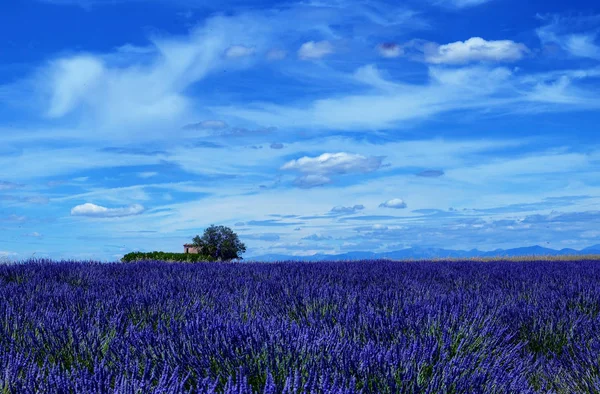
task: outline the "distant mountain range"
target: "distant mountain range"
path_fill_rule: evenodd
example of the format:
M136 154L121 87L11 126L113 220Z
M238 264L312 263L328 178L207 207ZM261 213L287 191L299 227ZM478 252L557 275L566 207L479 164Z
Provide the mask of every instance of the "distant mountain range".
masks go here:
M539 246L539 245L509 249L497 249L493 251L481 251L474 249L468 251L443 249L437 248L422 248L416 247L395 251L378 253L357 251L334 255L322 254L316 254L308 256L297 256L278 254L268 254L246 258L243 261L256 261L269 262L290 260L299 261L321 261L350 260L395 259L399 260L404 259L414 259L445 258L449 257L456 258L483 257L513 257L517 256L546 255L558 256L563 255L579 255L600 254L600 244L578 250L567 248L556 250Z

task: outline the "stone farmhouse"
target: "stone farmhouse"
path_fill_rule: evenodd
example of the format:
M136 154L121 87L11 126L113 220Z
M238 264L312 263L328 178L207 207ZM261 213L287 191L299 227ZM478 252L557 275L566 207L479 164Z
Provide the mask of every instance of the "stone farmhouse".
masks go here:
M198 249L192 244L184 244L184 253L189 254L187 253L194 254L198 254Z

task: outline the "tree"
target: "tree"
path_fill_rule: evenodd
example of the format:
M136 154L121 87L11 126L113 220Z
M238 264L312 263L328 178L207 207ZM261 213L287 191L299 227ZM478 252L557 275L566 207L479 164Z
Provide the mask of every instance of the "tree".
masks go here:
M196 235L193 239L193 245L198 249L198 253L202 255L209 256L217 260L228 261L232 259L242 259L238 254L246 251L246 247L239 239L237 235L229 227L212 225L206 229L202 237Z

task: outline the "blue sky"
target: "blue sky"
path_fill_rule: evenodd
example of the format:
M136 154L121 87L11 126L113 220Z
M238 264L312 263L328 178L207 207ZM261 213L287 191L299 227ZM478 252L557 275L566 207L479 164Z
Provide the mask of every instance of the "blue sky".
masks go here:
M14 0L0 6L0 196L0 258L19 259L34 255L39 257L114 260L131 251L182 251L182 245L211 224L231 226L248 248L245 258L272 252L299 255L356 251L384 252L413 246L487 250L533 245L580 249L600 242L600 6L591 1L524 1L508 0L333 1L65 0Z

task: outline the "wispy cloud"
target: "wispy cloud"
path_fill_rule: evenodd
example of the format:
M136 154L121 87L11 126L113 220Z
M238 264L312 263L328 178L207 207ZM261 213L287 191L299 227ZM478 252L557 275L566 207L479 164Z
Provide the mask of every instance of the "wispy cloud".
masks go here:
M531 26L496 10L504 5L498 0L493 7L468 8L483 4L483 0L430 0L443 9L412 1L413 10L389 1L310 1L269 4L257 0L204 4L173 0L172 15L191 28L186 34L169 32L170 24L162 25L144 41L127 42L112 34L94 48L115 48L102 52L90 47L71 47L58 36L47 36L53 41L35 51L46 62L15 65L3 76L24 75L0 88L0 168L7 168L0 183L0 240L4 234L44 234L18 242L21 253L33 241L59 256L67 252L61 241L79 238L93 241L71 252L101 255L117 238L129 248L175 250L201 227L216 223L237 227L254 254L268 249L308 253L366 248L385 250L400 245L484 245L559 240L564 237L549 221L570 232L568 242L591 241L600 191L595 180L600 157L593 135L593 126L600 103L597 66L598 20L593 17L542 16L538 33L543 48L531 39ZM130 0L87 1L90 14L103 4L101 15L119 12L107 4ZM167 12L164 5L147 4L146 12ZM122 29L141 29L134 20ZM66 49L58 54L44 51L57 47ZM85 226L92 217L102 226ZM193 12L182 14L185 2ZM94 34L85 26L81 34Z
M167 124L191 116L194 112L191 97L184 92L190 85L204 79L231 57L246 56L262 49L274 29L260 20L265 16L245 14L233 17L217 16L207 19L205 23L191 31L188 37L152 38L146 54L138 58L129 54L127 58L117 53L108 55L82 54L59 58L51 62L49 67L38 74L37 83L49 98L46 109L47 116L59 118L79 111L97 123L112 128L129 124L130 132L135 134L142 126ZM246 39L252 43L252 47L241 46L236 43ZM245 63L235 67L248 67L250 63ZM213 123L202 126L215 127Z
M558 15L538 15L538 19L547 23L535 30L542 44L555 44L572 56L600 60L600 41L598 38L598 25L600 22L600 15L569 17Z
M579 78L571 77L568 70L556 72L550 81L547 74L522 75L511 68L476 65L453 68L441 65L428 67L428 81L424 84L410 84L385 80L375 67L367 69L361 67L350 77L354 80L360 80L370 85L368 91L317 99L305 104L292 104L286 105L263 103L237 108L216 106L211 109L225 116L232 116L242 120L265 124L276 124L281 127L299 127L322 128L331 130L360 131L367 129L390 129L412 120L426 119L445 112L469 110L476 115L480 110L486 113L527 112L569 111L579 109L592 109L600 107L600 96L584 82L593 74L580 74ZM557 106L566 103L570 106Z

